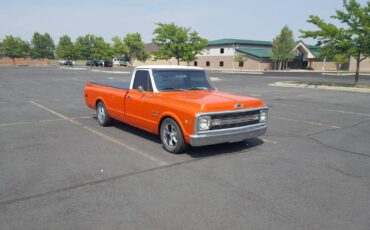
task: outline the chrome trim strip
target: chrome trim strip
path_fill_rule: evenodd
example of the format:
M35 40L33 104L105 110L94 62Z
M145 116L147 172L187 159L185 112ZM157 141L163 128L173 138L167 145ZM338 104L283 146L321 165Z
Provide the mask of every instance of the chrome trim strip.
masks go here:
M190 135L190 144L193 146L202 146L223 143L230 143L235 142L242 141L246 139L254 138L262 135L266 132L267 128L267 123L262 123L260 124L252 125L225 130L221 130L221 132L213 132L203 133L192 135Z

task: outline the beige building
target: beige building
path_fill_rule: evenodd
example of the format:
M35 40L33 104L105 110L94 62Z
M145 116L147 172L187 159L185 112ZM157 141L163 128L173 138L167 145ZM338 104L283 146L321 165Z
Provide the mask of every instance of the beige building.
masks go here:
M272 53L272 42L268 41L245 40L237 39L219 39L221 40L210 41L202 54L197 56L197 60L192 63L192 65L206 68L231 70L235 69L248 70L257 70L259 71L276 69L275 64L271 59ZM301 41L296 43L294 50L296 55L295 59L287 65L291 69L312 69L320 71L331 70L337 69L335 63L328 61L321 61L319 58L319 47L311 45L308 45ZM237 62L233 59L238 55L242 55L246 57L244 62Z
M272 42L270 41L247 40L235 39L219 39L221 40L210 41L202 54L197 56L195 61L190 63L190 65L202 67L207 69L228 70L262 71L275 69L275 63L271 60L272 52ZM294 50L296 55L294 60L287 65L291 69L312 69L316 71L332 71L337 70L336 64L332 61L324 61L323 58L319 58L320 54L318 46L310 45L305 44L303 41L297 41ZM158 60L153 56L144 63L135 60L133 64L135 66L145 64L164 64L177 65L177 60L173 58L168 60ZM356 66L356 62L352 57L350 62L342 66L342 70L346 70L355 71ZM361 71L370 71L370 58L362 61L360 67ZM148 52L154 53L158 50L156 46L152 44L147 44L145 48ZM245 56L245 61L241 63L234 61L235 56L240 55ZM181 62L180 65L187 65L187 62Z

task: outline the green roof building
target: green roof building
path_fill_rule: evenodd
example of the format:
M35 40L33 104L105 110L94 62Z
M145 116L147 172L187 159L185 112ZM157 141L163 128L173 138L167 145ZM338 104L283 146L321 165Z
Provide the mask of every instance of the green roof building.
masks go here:
M235 39L226 38L217 40L209 41L206 48L202 54L198 55L197 59L193 64L201 67L217 69L234 69L257 70L269 70L274 69L275 65L271 59L272 53L272 41L251 40ZM289 63L289 68L294 69L302 69L311 68L319 70L327 68L336 68L335 64L331 62L324 62L320 60L319 46L309 45L306 44L302 41L297 41L294 50L296 55L295 60ZM245 56L245 61L241 62L235 62L235 56L239 55Z

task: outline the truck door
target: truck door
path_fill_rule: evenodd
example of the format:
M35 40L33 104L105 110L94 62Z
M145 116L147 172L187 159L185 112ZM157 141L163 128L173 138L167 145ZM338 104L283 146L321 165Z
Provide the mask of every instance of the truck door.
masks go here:
M148 129L148 122L146 118L145 113L149 110L145 107L147 103L147 99L152 97L153 90L149 73L147 70L137 70L135 74L132 88L128 91L125 102L125 117L126 122L139 128Z

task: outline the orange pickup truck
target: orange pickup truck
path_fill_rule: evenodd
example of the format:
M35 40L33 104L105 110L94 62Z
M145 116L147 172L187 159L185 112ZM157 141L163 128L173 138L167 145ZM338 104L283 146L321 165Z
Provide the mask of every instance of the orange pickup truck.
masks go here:
M250 97L234 95L218 91L208 77L204 69L194 67L176 66L148 65L135 68L130 82L88 82L84 90L85 101L88 107L97 111L97 119L100 125L104 126L108 125L112 118L155 134L159 134L165 150L172 153L181 153L189 146L201 146L222 143L240 142L246 139L253 138L264 134L267 128L267 114L268 108L262 100Z

